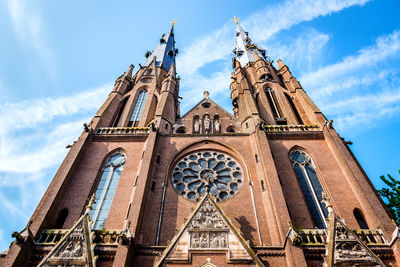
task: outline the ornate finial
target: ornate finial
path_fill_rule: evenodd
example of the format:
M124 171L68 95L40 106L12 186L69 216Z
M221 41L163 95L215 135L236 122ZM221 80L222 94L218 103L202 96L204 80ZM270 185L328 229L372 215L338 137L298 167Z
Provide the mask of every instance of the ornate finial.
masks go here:
M239 25L238 20L240 20L240 18L237 18L235 15L233 19L231 19L231 21L235 21L235 24L238 25L238 23Z
M89 214L93 207L93 204L95 204L95 192L91 197L89 201L87 207L86 205L86 209L85 213L88 214Z
M178 22L174 17L173 20L169 23L171 23L171 27L174 28L174 25Z
M333 209L330 201L330 197L328 197L323 191L322 193L322 203L324 203L327 210L329 214L332 214L333 213Z
M204 91L203 94L206 99L210 98L209 97L209 92L208 91Z

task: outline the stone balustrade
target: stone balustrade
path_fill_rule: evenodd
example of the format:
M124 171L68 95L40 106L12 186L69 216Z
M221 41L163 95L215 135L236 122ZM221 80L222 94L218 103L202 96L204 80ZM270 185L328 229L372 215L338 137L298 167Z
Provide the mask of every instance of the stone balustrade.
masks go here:
M100 128L96 129L95 134L98 135L131 135L142 134L146 134L150 133L150 127L102 127L104 128Z
M382 230L378 229L379 230L362 229L358 229L354 231L357 235L363 242L369 246L384 246L388 244L384 238L384 236Z
M94 244L102 246L117 246L119 241L122 237L121 234L123 230L92 230L92 239ZM68 233L69 229L43 229L38 239L35 243L38 245L55 245Z
M314 132L321 131L320 127L317 125L262 125L263 129L267 132Z
M296 231L300 236L302 241L301 246L324 246L328 241L327 231L323 229L296 229ZM361 229L357 229L353 231L366 245L371 246L386 246L388 245L385 239L381 230Z

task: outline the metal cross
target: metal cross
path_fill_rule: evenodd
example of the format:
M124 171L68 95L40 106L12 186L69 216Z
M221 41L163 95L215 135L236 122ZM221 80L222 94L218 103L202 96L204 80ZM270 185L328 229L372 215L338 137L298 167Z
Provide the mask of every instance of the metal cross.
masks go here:
M238 24L238 20L240 20L240 18L237 18L235 15L233 19L230 20L235 21L236 25Z
M174 17L173 20L169 23L171 23L172 27L174 27L174 25L178 22Z

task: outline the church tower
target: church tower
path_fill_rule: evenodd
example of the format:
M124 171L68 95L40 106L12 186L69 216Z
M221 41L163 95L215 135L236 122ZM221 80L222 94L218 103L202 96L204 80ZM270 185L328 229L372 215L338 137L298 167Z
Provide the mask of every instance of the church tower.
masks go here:
M230 89L233 108L233 115L214 102L207 91L197 104L181 117L179 105L179 78L175 61L178 51L175 46L174 25L162 36L155 50L146 52L146 62L135 71L133 64L117 79L107 99L73 145L67 146L70 150L26 227L22 231L13 233L15 240L0 257L1 266L263 266L400 266L400 229L395 225L375 189L345 142L309 97L285 64L279 59L276 68L263 50L252 42L249 36L236 21L236 45L234 49Z

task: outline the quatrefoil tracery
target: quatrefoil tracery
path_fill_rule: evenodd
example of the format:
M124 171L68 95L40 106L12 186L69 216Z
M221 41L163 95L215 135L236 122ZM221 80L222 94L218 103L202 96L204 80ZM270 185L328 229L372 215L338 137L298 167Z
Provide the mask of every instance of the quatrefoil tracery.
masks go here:
M223 201L235 195L239 190L243 182L243 171L239 164L230 156L220 152L214 151L204 151L200 152L195 152L187 155L178 161L173 169L172 178L172 183L175 189L180 195L184 196L190 200L196 201L208 190L215 197L217 201Z

